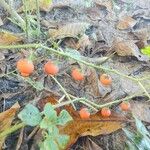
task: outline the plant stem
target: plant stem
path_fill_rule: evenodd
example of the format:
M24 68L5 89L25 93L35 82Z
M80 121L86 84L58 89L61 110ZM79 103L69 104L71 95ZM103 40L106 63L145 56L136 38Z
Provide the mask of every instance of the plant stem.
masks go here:
M49 48L45 46L41 45L41 48L48 50L58 55L61 55L62 56L71 58L77 61L86 65L97 69L101 69L107 71L112 72L121 76L125 77L134 81L137 81L137 79L133 77L131 77L122 73L121 73L116 70L108 68L102 66L98 66L91 63L89 63L85 61L72 56L62 51L54 50L53 48Z
M58 81L54 76L51 76L51 77L58 85L64 93L65 94L67 98L70 102L75 110L76 110L75 106L71 99L69 95L64 88Z
M39 0L36 0L36 8L37 22L37 38L39 38L40 34L40 27L41 29L40 24L40 15L39 4Z
M25 44L21 45L0 45L0 49L15 49L28 48L37 48L41 46L41 44Z
M138 83L145 93L148 97L149 98L148 102L150 99L150 95L147 91L143 85L139 80Z
M7 129L1 133L0 134L0 138L7 136L7 135L12 133L17 130L25 126L25 124L24 123L20 123L18 124L17 124L12 127L8 129Z
M72 103L83 100L83 98L77 98L71 101L68 101L54 105L54 108L58 108L69 104Z
M18 21L18 24L19 22L22 28L25 27L25 22L15 10L4 1L6 0L0 0L0 6L1 6L5 9L6 9L9 14L16 20Z
M85 101L81 100L80 102L83 104L96 111L98 111L98 109L97 109L93 106Z
M24 11L25 13L24 12L25 16L25 22L26 26L25 27L25 31L27 39L28 41L29 39L29 29L30 31L29 27L30 29L29 24L28 16L27 9L27 1L26 0L22 0L23 4Z
M129 79L135 82L138 82L141 88L142 88L149 98L150 98L150 96L144 87L138 79L139 78L132 77L119 72L116 70L101 66L100 64L100 66L90 63L87 62L81 59L79 59L76 57L74 57L65 52L56 50L52 48L47 47L40 44L26 44L24 45L16 45L4 46L0 46L0 49L5 49L9 48L7 49L14 48L32 48L30 47L35 48L39 48L39 47L49 51L57 55L58 55L74 59L75 60L78 62L79 62L88 66L92 67L96 69L100 69L114 73L121 76Z

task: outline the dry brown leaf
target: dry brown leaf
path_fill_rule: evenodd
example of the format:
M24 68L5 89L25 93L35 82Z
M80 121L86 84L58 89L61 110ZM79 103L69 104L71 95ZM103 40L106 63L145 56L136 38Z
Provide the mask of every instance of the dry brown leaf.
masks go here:
M84 120L80 119L80 118L77 112L73 112L76 113L76 116L71 116L75 119L73 121L69 122L66 126L60 127L60 132L61 134L65 134L70 136L70 141L68 143L67 147L69 147L74 143L75 143L78 138L82 136L86 136L89 135L93 136L109 134L117 130L122 128L123 122L125 121L124 117L122 117L118 115L113 112L111 116L112 117L107 118L103 118L100 114L100 112L98 112L95 114L91 115L90 119L88 120Z
M112 11L113 7L113 3L112 0L93 0L95 4L99 5L100 6L106 7L108 11Z
M125 16L121 18L119 22L118 22L116 27L121 30L122 30L134 27L137 22L136 20L129 16Z
M113 47L115 51L116 51L119 56L134 56L140 61L148 61L149 59L148 57L140 53L140 51L136 44L132 41L130 40L131 41L126 41L122 39L116 39L113 44Z
M4 31L0 32L0 44L3 45L7 45L16 43L22 41L22 38L12 33L8 32L2 32Z
M19 110L20 106L17 102L16 104L15 104L9 109L1 113L0 114L0 132L4 132L3 131L10 128L12 122L17 111ZM0 140L0 149L1 149L6 137L2 138Z
M141 120L146 122L150 123L150 114L149 116L150 112L150 105L149 104L145 102L145 103L137 101L132 101L131 104L131 110L133 114Z
M64 126L59 127L60 134L65 134L70 136L70 140L68 143L67 147L69 147L76 142L77 139L82 136L86 136L88 135L95 136L104 134L108 134L113 132L117 130L122 128L124 122L128 122L127 121L126 117L120 116L114 112L113 111L111 117L105 118L104 118L100 115L100 111L95 114L91 115L90 119L86 120L84 120L80 119L80 117L77 111L74 110L72 106L68 105L66 105L62 108L66 110L67 110L72 117L73 119L74 120L70 122ZM39 141L43 139L42 138L41 130L39 130L39 132L36 136L33 143L33 147L37 147L35 146L38 145ZM41 100L44 102L57 103L57 100L52 96L51 98L51 96ZM58 114L60 111L60 107L58 111L57 109Z
M79 39L78 43L77 48L78 46L78 50L80 48L84 50L85 48L91 45L91 41L89 40L89 36L85 34Z
M63 40L63 42L65 46L65 47L73 49L78 49L78 43L77 39L73 38L67 38Z
M84 22L82 24L82 22L80 23L69 23L65 25L58 28L58 30L56 29L54 30L50 29L49 32L49 37L53 38L54 39L60 39L68 37L72 37L77 38L78 35L83 35L85 31L89 26L89 24Z
M140 40L145 41L150 40L150 26L146 26L148 27L136 30L133 32L136 37Z
M83 148L85 150L103 150L103 149L90 139L88 138L85 142Z

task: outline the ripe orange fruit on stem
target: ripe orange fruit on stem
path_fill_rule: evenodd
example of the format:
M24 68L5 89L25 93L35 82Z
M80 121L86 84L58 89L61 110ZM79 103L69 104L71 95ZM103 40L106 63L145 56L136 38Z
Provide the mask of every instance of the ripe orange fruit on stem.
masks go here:
M111 114L111 110L109 108L105 107L101 109L101 115L104 117L109 117Z
M112 80L111 76L110 76L106 74L102 74L100 77L100 81L103 85L107 86L112 84Z
M56 75L59 71L59 70L58 66L53 63L52 61L48 61L44 66L44 70L46 74L51 75Z
M121 110L124 111L128 111L129 110L131 106L129 102L125 101L123 101L120 105Z
M82 120L83 119L89 119L90 115L90 113L87 108L82 108L79 112L79 114Z
M27 59L20 59L17 63L17 68L19 72L20 72L22 76L26 77L30 75L32 72L33 74L34 68L33 62Z
M75 68L74 70L73 68L71 75L74 80L80 81L84 79L84 76L79 69Z

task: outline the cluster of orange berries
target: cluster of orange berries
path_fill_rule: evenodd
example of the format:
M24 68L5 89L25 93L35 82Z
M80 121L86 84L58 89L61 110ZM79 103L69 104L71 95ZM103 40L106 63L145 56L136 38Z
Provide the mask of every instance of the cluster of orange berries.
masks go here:
M27 59L20 59L17 63L17 68L21 75L25 77L27 77L32 74L34 70L34 66L33 62ZM50 60L49 61L45 63L44 68L44 72L49 75L56 75L59 71L59 67ZM71 75L74 80L80 81L84 80L84 74L80 71L81 70L76 68L72 70ZM102 74L99 79L102 85L107 86L111 85L112 83L112 79L109 75L105 74ZM87 108L82 108L79 112L80 117L83 119L88 119L90 117L90 113ZM111 110L109 108L105 107L101 109L101 115L104 117L109 117L111 114ZM129 110L130 106L130 103L126 102L122 102L120 105L121 110L125 111Z
M33 62L27 59L20 59L17 63L17 68L21 75L25 77L27 77L32 74L34 70L34 66ZM53 62L49 60L44 66L44 70L46 74L51 75L56 75L59 71L59 69L57 65ZM84 79L84 77L83 73L81 73L79 69L75 68L76 69L73 69L71 74L74 79L80 81Z
M90 117L90 113L87 108L82 108L79 112L79 114L82 120L83 119L89 119ZM111 115L111 110L107 107L105 107L101 109L100 113L102 117L110 117ZM130 108L130 103L126 101L124 101L119 105L121 106L119 106L122 111L128 111Z
M21 75L25 77L27 77L33 73L34 69L34 65L32 61L27 59L20 59L17 63L17 68ZM49 60L44 66L44 70L46 74L52 75L56 75L59 71L59 69L57 65L53 62ZM84 80L84 74L79 70L81 69L76 68L72 70L71 75L74 80L80 81ZM102 74L100 77L100 82L104 85L111 85L112 81L111 77L110 76L106 74Z

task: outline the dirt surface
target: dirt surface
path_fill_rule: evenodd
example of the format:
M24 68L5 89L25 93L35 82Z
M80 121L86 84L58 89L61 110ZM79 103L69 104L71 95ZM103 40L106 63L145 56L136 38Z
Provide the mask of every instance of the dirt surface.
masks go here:
M40 20L42 33L45 33L37 39L32 39L31 42L44 42L51 37L48 35L52 35L56 41L61 41L59 46L64 50L71 48L75 49L90 62L95 64L114 69L123 74L139 78L147 77L150 73L150 58L140 52L140 49L150 44L150 0L132 0L134 1L126 0L103 1L97 0L87 0L85 5L85 0L60 0L53 2L54 6L49 12L41 11L41 16ZM141 91L141 88L138 83L131 80L116 73L103 70L97 70L90 68L85 65L79 64L75 61L62 58L49 53L45 54L44 50L39 49L36 55L40 57L35 62L37 70L31 77L34 81L38 81L45 89L41 89L37 90L37 85L25 80L18 75L16 70L13 75L8 73L15 70L17 60L27 55L26 50L19 51L10 49L6 49L0 52L2 59L0 57L0 111L2 112L10 107L18 101L21 106L22 107L30 102L36 104L40 99L52 94L62 97L63 93L58 85L49 77L44 74L42 66L45 62L44 57L57 61L60 69L60 72L57 79L67 91L69 93L77 97L84 97L98 104L102 104L106 103L135 94L140 93L141 98L134 96L134 101L144 101L149 98ZM90 139L99 146L98 150L124 150L126 138L121 130L111 134L95 137L90 137L80 138L73 146L70 150L91 149L86 147L84 143L88 138ZM9 14L0 6L0 17L3 21L3 25L0 26L0 30L6 30L15 33L20 33L24 38L22 43L27 43L22 30L15 24L8 20ZM81 82L73 81L70 75L71 69L77 66L81 67L86 76L85 80ZM103 87L99 82L99 75L105 72L109 73L113 79L113 83L111 87ZM20 131L7 138L4 149L9 150L15 149ZM19 149L22 150L26 150L31 149L32 142L26 142L26 138L32 130L31 128L24 128L24 139ZM142 83L150 94L150 80L143 80ZM81 23L86 23L89 25L82 34L80 31ZM53 31L65 25L68 25L67 29L58 31L58 35ZM14 6L18 9L22 5L15 0ZM81 33L82 40L76 38L76 34ZM72 23L79 23L79 26L73 27ZM62 32L66 33L66 31L72 35L68 37ZM103 57L107 57L107 61L101 62ZM78 110L83 105L77 105ZM113 110L118 110L114 106ZM23 16L23 12L19 14ZM51 46L50 41L49 44Z

